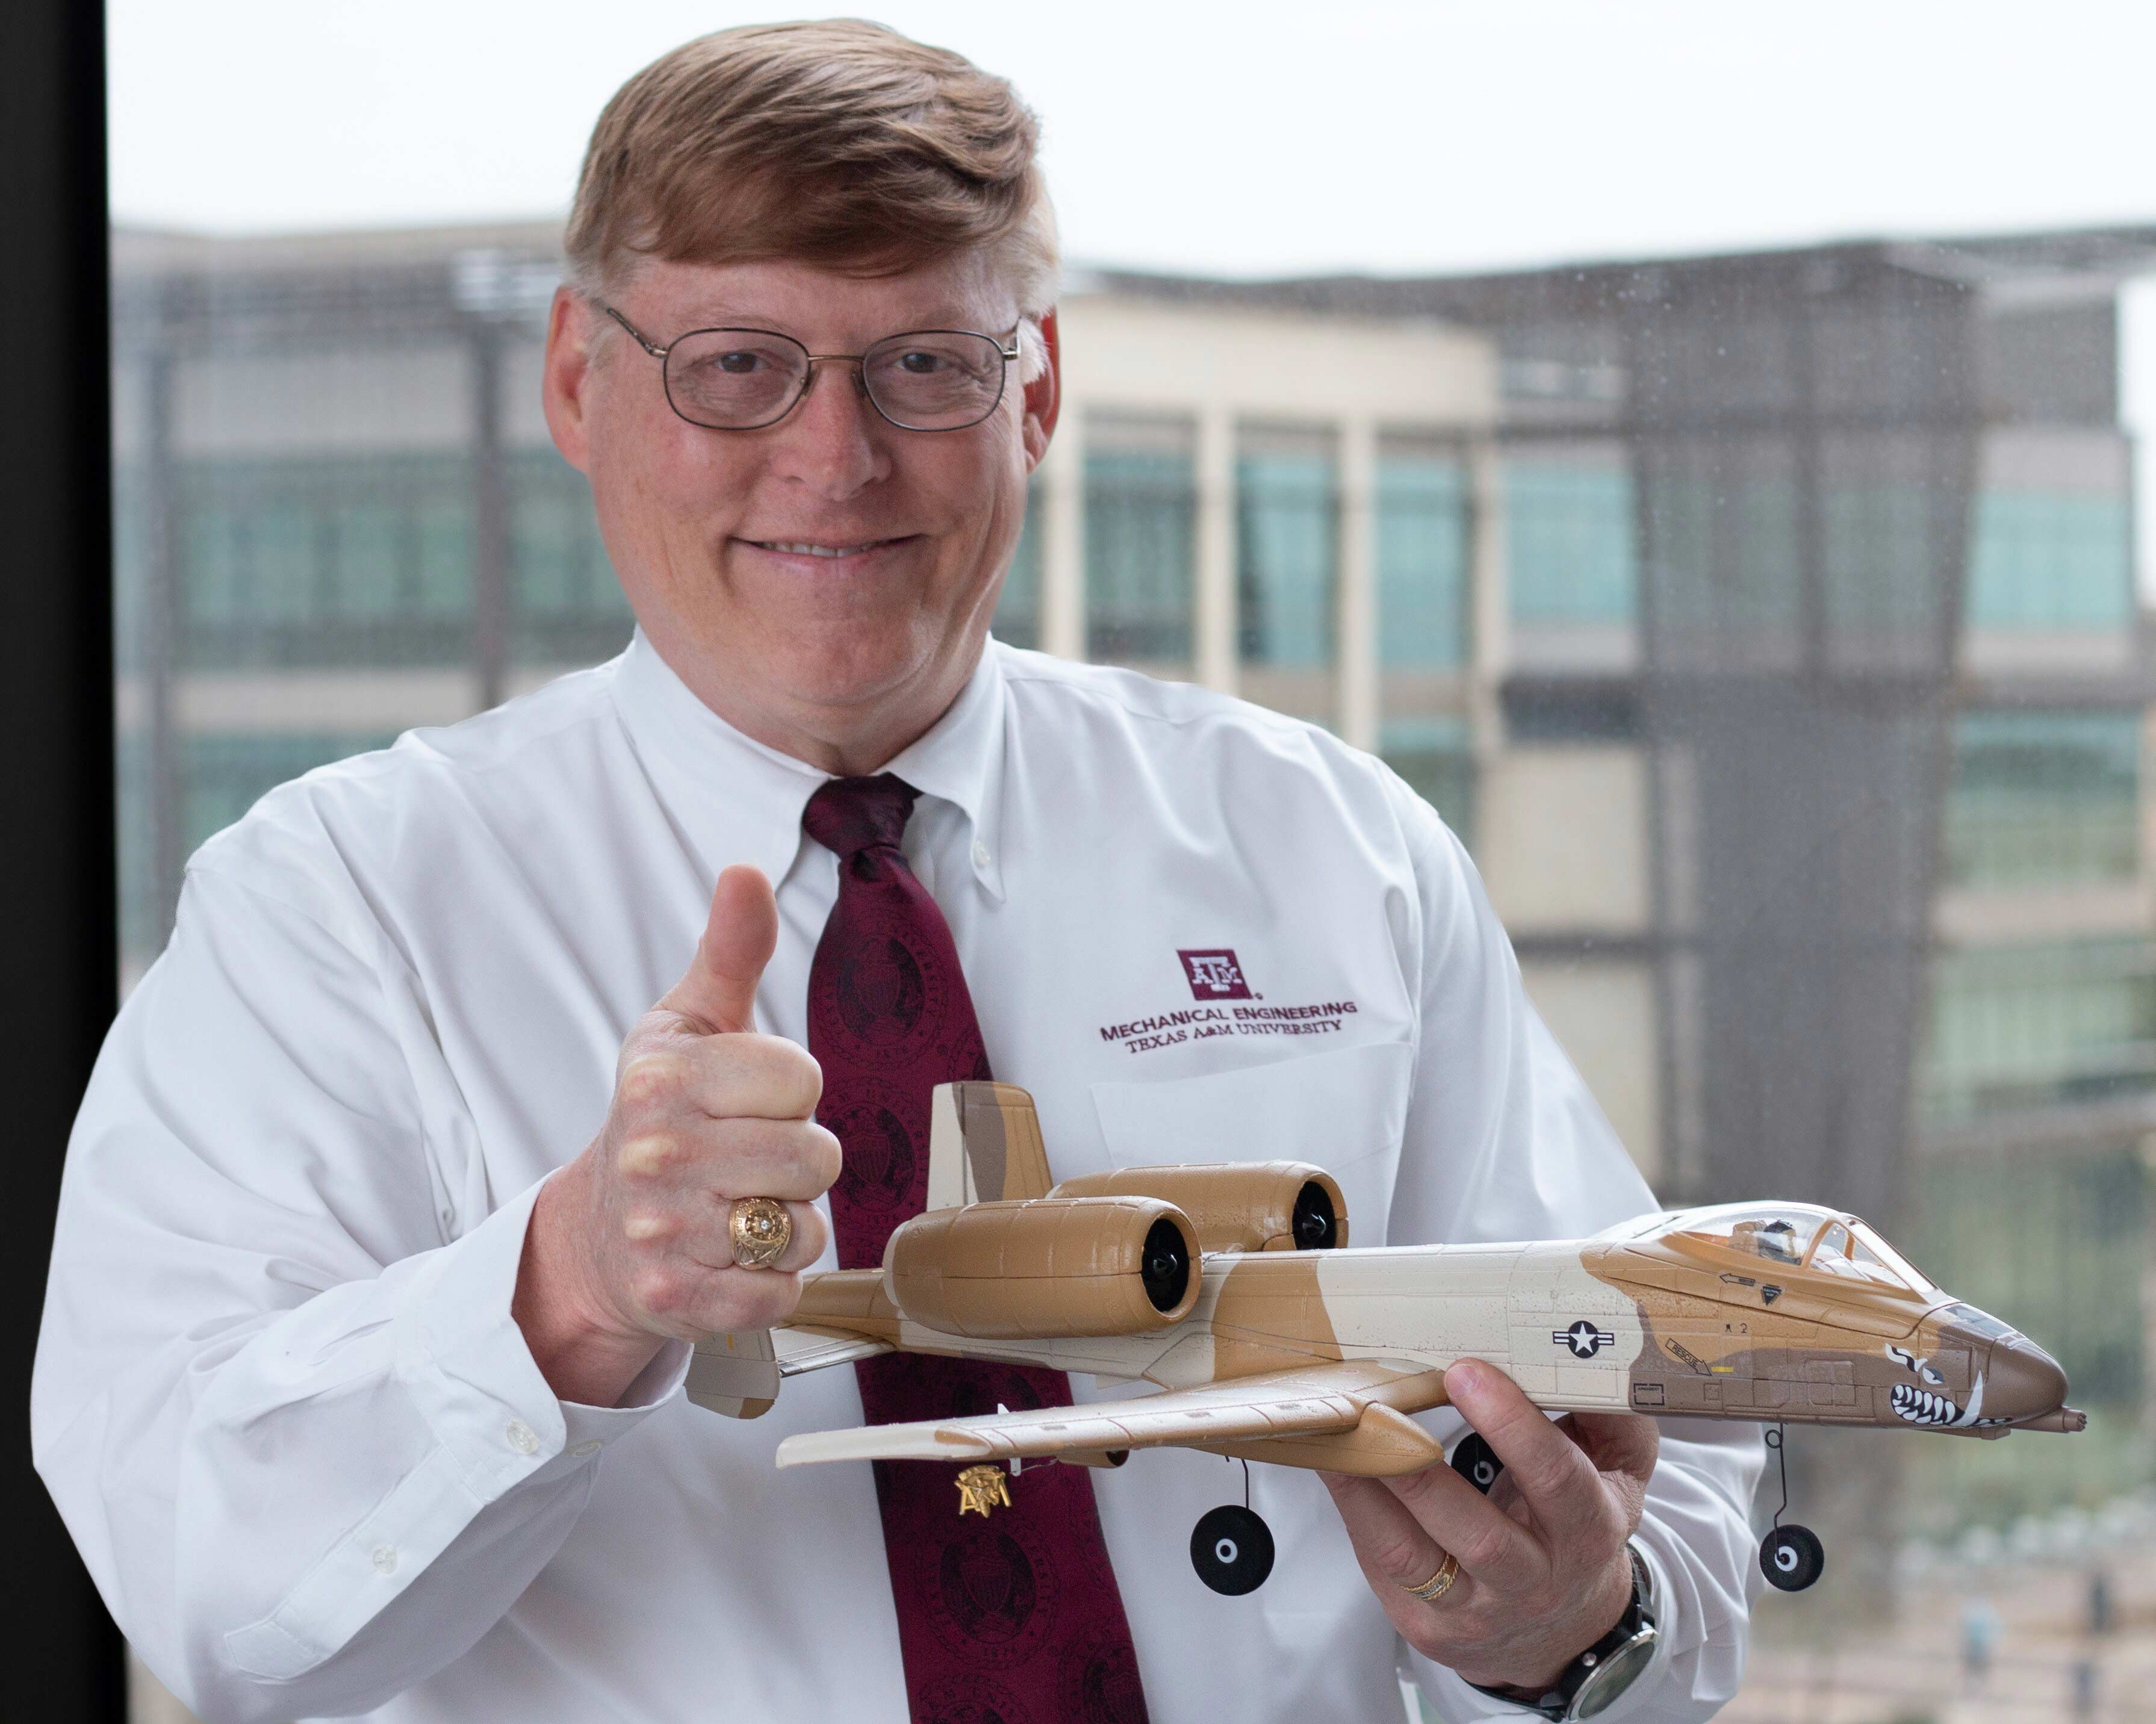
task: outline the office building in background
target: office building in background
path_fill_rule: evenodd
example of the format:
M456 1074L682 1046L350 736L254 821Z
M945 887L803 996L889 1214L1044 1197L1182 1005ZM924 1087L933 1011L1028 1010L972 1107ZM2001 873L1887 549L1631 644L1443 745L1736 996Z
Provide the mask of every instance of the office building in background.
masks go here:
M1772 1193L1858 1208L1978 1304L2009 1313L2057 1351L2097 1422L2071 1458L2029 1439L1922 1463L1912 1521L1938 1531L2145 1482L2151 1317L2140 1289L2153 1248L2143 1147L2156 1128L2156 882L2145 778L2151 686L2133 572L2131 463L2117 404L2117 289L2156 259L2156 229L1801 251L1429 280L1227 282L1078 271L1062 302L1066 400L995 624L1012 643L1195 680L1326 725L1389 760L1467 839L1517 947L1528 989L1666 1200ZM116 237L114 312L124 970L136 977L163 942L186 854L273 783L419 726L449 722L620 649L631 628L578 476L552 451L537 404L544 311L557 278L558 229L523 225L234 241L126 232Z

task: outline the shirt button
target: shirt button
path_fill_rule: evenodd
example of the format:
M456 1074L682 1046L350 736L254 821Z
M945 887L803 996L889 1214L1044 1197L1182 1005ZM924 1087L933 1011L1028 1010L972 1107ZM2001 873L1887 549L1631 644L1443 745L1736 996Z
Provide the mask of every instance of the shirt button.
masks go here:
M972 860L976 867L984 869L989 866L993 859L991 852L984 843L977 840L972 849Z
M580 1458L586 1458L598 1453L603 1445L598 1439L587 1439L574 1445L569 1451L572 1455Z
M520 1454L528 1455L535 1454L539 1445L536 1434L528 1425L521 1420L511 1421L506 1429L506 1436L510 1445Z
M385 1544L376 1547L371 1554L371 1564L377 1573L385 1576L393 1575L399 1566L399 1553L395 1547Z

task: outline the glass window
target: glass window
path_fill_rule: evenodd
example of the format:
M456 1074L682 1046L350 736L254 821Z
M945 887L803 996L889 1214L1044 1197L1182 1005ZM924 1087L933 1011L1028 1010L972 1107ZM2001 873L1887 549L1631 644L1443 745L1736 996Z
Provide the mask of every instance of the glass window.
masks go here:
M600 536L583 476L550 448L514 450L505 459L509 498L512 647L516 663L538 666L587 664L610 656L627 644L634 621Z
M1933 1290L1929 1282L1896 1254L1877 1235L1859 1224L1836 1219L1822 1229L1812 1244L1804 1265L1818 1272L1904 1290L1927 1292Z
M2056 1355L2069 1376L2074 1404L2138 1408L2143 1393L2148 1174L2135 1147L2120 1147L1920 1158L1915 1170L1916 1216L1906 1239L1923 1260L1942 1269L1957 1296L2002 1317Z
M1792 1203L1761 1206L1738 1206L1691 1212L1676 1218L1667 1229L1672 1238L1694 1240L1792 1268L1801 1265L1807 1246L1825 1224L1835 1219L1830 1212L1813 1205Z
M1600 459L1576 452L1542 454L1522 449L1507 454L1504 474L1506 550L1511 615L1519 623L1629 623L1635 613L1637 583L1634 492L1630 475L1620 459Z
M1334 657L1338 500L1334 462L1327 454L1284 452L1247 453L1238 461L1239 649L1245 663L1299 670L1327 667Z
M1085 554L1089 658L1186 664L1192 656L1192 610L1194 587L1196 500L1194 460L1187 446L1177 448L1171 431L1164 446L1119 448L1090 443L1086 454Z
M1414 790L1433 806L1464 844L1472 844L1475 779L1474 761L1466 721L1457 716L1387 719L1381 728L1380 757Z
M2141 722L2138 712L2015 711L1965 713L1955 723L1953 773L1945 811L1944 851L1947 880L1958 886L2004 887L2134 878L2138 868L2138 762Z
M998 639L1017 648L1034 649L1040 645L1041 528L1040 524L1042 483L1037 471L1029 484L1026 511L1021 532L1008 568L993 623L993 632Z
M2123 495L1992 488L1976 499L1968 588L1968 622L1973 628L2041 631L2117 631L2130 624L2134 605L2130 563L2131 525L2128 503Z
M1465 470L1460 462L1439 455L1389 454L1378 461L1377 539L1380 662L1388 670L1448 670L1465 662L1468 634L1469 524Z
M1933 961L1930 1031L1921 1063L1920 1095L1925 1111L1935 1121L1966 1116L1980 1109L2086 1100L2156 1087L2156 951L2145 938L2118 938L1996 947L1953 952Z
M469 654L474 534L470 464L458 455L354 453L279 459L207 459L182 462L176 475L177 515L177 655L182 663L203 668L386 662L408 664L453 662Z

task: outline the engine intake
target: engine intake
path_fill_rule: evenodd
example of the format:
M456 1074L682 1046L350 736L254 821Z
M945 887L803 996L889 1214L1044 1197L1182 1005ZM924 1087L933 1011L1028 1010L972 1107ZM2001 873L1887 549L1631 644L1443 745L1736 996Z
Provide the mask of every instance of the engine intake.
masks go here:
M1348 1220L1343 1195L1331 1175L1309 1163L1281 1161L1260 1163L1188 1164L1127 1168L1067 1180L1053 1189L1050 1198L1152 1197L1174 1205L1189 1219L1203 1251L1251 1251L1329 1249L1347 1244Z
M981 1340L1137 1335L1166 1329L1186 1316L1199 1296L1200 1247L1193 1225L1171 1203L1142 1196L1050 1197L982 1203L931 1212L904 1223L890 1238L884 1257L885 1292L909 1319L943 1332Z

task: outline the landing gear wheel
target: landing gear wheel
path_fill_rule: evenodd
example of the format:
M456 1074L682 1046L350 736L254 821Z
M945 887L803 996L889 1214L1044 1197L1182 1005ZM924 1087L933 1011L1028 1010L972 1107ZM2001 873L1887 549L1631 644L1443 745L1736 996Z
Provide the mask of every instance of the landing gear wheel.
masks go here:
M1455 1447L1449 1462L1454 1470L1486 1496L1504 1469L1504 1463L1480 1434L1470 1433Z
M1265 1521L1253 1511L1240 1505L1224 1505L1206 1512L1197 1522L1190 1541L1191 1562L1199 1578L1212 1590L1228 1596L1240 1596L1255 1590L1266 1580L1275 1562L1275 1542Z
M1822 1542L1809 1527L1794 1524L1778 1527L1765 1537L1760 1547L1760 1565L1767 1580L1779 1591L1795 1592L1810 1588L1820 1578L1825 1567Z

